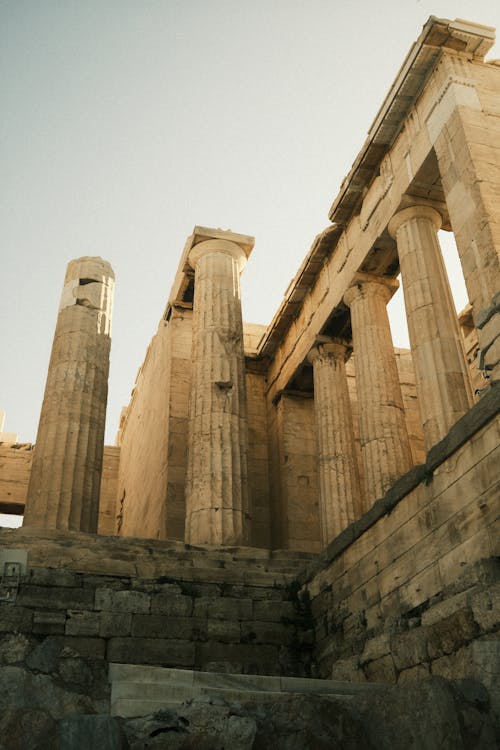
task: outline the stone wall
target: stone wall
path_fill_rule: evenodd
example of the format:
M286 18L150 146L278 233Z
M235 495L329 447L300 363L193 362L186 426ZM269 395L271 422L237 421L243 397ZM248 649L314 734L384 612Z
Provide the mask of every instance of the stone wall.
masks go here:
M0 444L0 512L22 514L25 506L31 468L33 444Z
M24 511L33 456L35 446L30 443L25 444L0 444L0 512L11 513L22 515ZM114 534L115 522L117 490L118 468L120 449L115 446L104 446L99 508L98 534Z
M496 386L452 428L448 436L431 450L424 466L417 467L404 477L367 513L338 537L327 549L324 562L314 571L303 591L310 597L316 637L316 661L320 676L342 679L397 682L432 674L457 677L475 674L486 665L489 659L500 659L500 570L498 566L500 530L499 509L500 486L497 469L500 453L499 390Z
M248 478L251 507L251 534L252 546L272 549L270 512L269 464L268 449L268 426L265 395L266 385L265 376L247 371L246 376L247 408L248 438Z
M303 396L284 393L275 407L271 406L271 414L269 422L270 458L273 528L273 545L279 547L300 550L319 551L320 547L316 441L313 399L304 394Z
M184 488L187 460L187 431L191 344L191 310L174 311L169 321L162 320L150 344L143 364L139 372L120 435L121 455L118 489L118 514L117 531L126 536L180 539L184 538L184 519L185 511Z
M115 533L116 519L116 511L118 492L118 473L120 457L120 448L116 446L104 446L102 473L100 490L99 509L98 533L102 535L111 535Z
M33 662L46 659L56 650L72 654L74 680L78 685L78 659L90 657L110 662L154 665L233 673L303 676L310 674L310 646L303 647L311 620L298 599L293 578L307 558L265 553L254 549L226 550L192 550L181 544L157 542L154 547L138 540L104 539L98 543L83 535L48 535L44 538L24 534L22 530L0 531L1 544L8 560L8 548L29 550L28 571L21 581L15 601L0 600L0 652L8 655L16 640L18 649L31 653Z

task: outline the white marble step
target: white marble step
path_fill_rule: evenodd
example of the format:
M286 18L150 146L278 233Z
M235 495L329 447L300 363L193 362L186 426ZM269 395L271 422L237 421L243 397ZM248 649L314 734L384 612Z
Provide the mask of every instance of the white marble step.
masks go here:
M112 686L111 699L111 714L128 717L150 714L160 709L175 709L188 700L226 700L232 702L243 702L247 701L264 702L282 699L293 693L306 693L320 695L324 697L337 697L348 698L363 693L380 689L381 685L370 683L352 683L326 680L273 676L212 673L136 665L110 664L109 677Z

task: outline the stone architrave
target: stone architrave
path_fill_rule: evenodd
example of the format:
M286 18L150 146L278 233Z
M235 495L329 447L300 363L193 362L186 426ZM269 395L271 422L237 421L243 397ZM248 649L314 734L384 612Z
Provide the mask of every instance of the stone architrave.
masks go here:
M382 496L398 478L412 468L412 461L401 390L386 305L399 285L397 280L363 273L359 273L344 296L344 302L350 307L356 374L356 387L358 398L361 449L365 492L365 510L369 509L374 500Z
M328 342L320 343L311 350L307 358L313 364L314 390L314 399L318 452L318 461L320 496L320 520L323 548L345 528L362 514L362 504L350 399L348 389L345 361L350 353L348 345L340 340L334 339Z
M34 453L23 526L97 533L97 529L107 400L112 311L114 288L114 275L110 264L97 257L82 257L68 263L54 338Z
M240 276L247 259L247 251L236 242L228 239L217 238L202 241L190 249L188 261L195 271L193 314L193 349L189 428L185 537L186 543L228 545L250 543L250 515L247 472L248 431L246 409L245 372L240 291Z
M412 356L415 370L417 395L423 424L425 446L427 450L446 435L451 427L473 404L472 390L457 316L436 232L441 228L441 215L433 208L426 205L417 205L401 210L391 220L387 229L397 242Z

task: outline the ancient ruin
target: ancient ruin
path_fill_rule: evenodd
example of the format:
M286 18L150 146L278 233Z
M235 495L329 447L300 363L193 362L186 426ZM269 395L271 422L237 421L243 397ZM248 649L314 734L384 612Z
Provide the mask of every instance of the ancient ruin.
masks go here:
M0 664L14 687L15 699L0 697L4 733L36 705L47 736L110 731L138 742L138 724L116 723L111 716L138 717L166 708L177 710L177 719L158 716L147 725L153 733L188 716L216 735L214 713L195 720L184 700L216 695L227 701L217 720L228 738L232 701L240 702L240 728L232 748L271 747L277 737L254 708L256 702L289 706L279 721L310 712L347 716L359 746L387 747L381 735L394 733L391 747L443 747L443 737L452 738L450 747L496 747L500 729L499 431L500 367L500 61L485 59L495 39L491 27L431 17L407 56L329 213L330 225L317 235L269 327L245 324L241 317L240 276L254 246L254 237L196 225L186 243L166 307L138 374L130 402L123 410L116 446L103 447L114 276L109 264L99 258L79 258L68 265L35 447L20 444L0 433L0 511L25 515L21 530L0 530ZM454 233L471 305L456 315L438 238L440 228ZM401 274L412 350L394 349L386 307ZM381 708L389 701L407 717L405 744L398 744L403 718L388 717ZM430 714L428 725L411 721L412 710ZM43 688L49 697L33 704L33 695Z

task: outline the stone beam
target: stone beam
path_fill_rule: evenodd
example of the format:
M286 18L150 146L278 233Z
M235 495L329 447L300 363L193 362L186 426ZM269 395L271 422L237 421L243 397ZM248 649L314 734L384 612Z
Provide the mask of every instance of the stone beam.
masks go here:
M260 348L261 354L271 358L268 381L270 399L274 398L278 392L285 389L307 356L318 335L323 334L331 319L332 312L341 305L343 293L352 283L357 272L364 271L368 260L378 248L391 242L387 230L388 223L395 213L406 205L418 172L432 154L436 137L436 102L450 84L450 60L461 67L461 81L458 85L471 91L468 97L448 98L445 103L449 110L442 115L451 118L457 107L467 112L469 104L481 99L481 88L489 86L478 73L481 63L469 61L473 53L465 51L451 54L443 46L438 60L422 85L419 96L409 112L392 108L390 117L397 117L399 131L393 143L382 151L377 160L378 176L366 173L363 181L364 197L345 225L336 226L330 248L315 276L309 280L308 289L301 289L301 300L285 327L280 325L295 294L296 284L292 285ZM493 32L487 28L485 32L462 32L467 36L462 48L467 51L469 42L477 37L478 45L482 36L491 42ZM397 274L397 253L394 245L392 274ZM387 274L390 269L381 267L376 273ZM281 326L280 337L275 337L275 330ZM405 75L412 76L411 64ZM336 331L330 328L327 334L336 335Z

